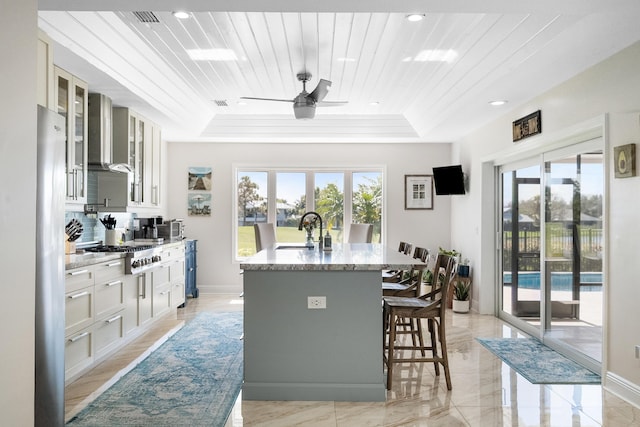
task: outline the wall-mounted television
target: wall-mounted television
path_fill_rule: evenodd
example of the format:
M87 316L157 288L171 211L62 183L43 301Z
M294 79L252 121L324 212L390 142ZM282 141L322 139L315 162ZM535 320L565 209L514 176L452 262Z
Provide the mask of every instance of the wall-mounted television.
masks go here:
M434 167L433 170L433 176L436 194L437 195L444 195L465 194L464 176L463 174L461 165L452 165L454 166Z

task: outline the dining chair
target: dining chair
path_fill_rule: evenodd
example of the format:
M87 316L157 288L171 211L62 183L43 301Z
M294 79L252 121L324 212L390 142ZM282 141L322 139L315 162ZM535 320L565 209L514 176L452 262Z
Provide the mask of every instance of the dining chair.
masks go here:
M373 226L372 224L355 224L350 224L349 232L348 243L371 243L372 240Z
M383 297L383 357L384 363L387 368L387 389L391 389L392 384L394 364L407 363L433 362L436 375L440 376L440 365L443 365L447 389L452 389L446 342L445 323L447 290L450 284L455 264L453 257L439 253L436 262L431 291L417 297L387 296ZM417 320L416 328L400 330L399 326L404 323L406 319ZM427 321L427 330L430 336L430 345L425 345L422 324L423 319ZM412 345L401 343L397 336L401 334L410 334L412 338ZM431 351L430 357L426 356L426 351ZM416 350L421 353L416 356Z
M276 240L275 227L273 223L255 223L254 225L256 252L258 252L275 244Z
M382 282L398 282L404 279L405 274L405 270L382 270ZM413 244L405 242L400 242L400 246L398 248L398 252L408 255L411 253L411 249L413 249ZM417 245L416 249L413 254L413 258L420 258L416 254L419 250ZM422 248L419 249L422 250Z
M382 284L383 296L412 296L416 297L420 295L423 278L424 273L428 267L429 253L428 249L420 247L416 247L412 258L420 260L421 264L415 264L411 266L408 276L396 282L391 282L383 280Z

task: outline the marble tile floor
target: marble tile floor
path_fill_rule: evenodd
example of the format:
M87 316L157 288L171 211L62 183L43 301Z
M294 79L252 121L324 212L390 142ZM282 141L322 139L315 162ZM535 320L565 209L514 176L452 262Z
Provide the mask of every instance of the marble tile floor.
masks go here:
M226 427L247 426L350 426L562 426L640 426L640 409L605 391L598 385L532 385L477 342L474 337L517 337L521 332L494 317L472 313L460 314L449 312L447 320L447 338L452 376L453 390L447 392L444 377L435 377L432 364L403 364L396 367L392 390L388 391L386 402L365 403L353 402L243 401L240 396L233 409ZM66 408L67 418L78 410L91 395L103 388L128 365L171 329L195 316L199 311L229 311L242 310L242 300L235 295L202 295L197 299L189 299L187 307L167 316L147 333L66 387Z

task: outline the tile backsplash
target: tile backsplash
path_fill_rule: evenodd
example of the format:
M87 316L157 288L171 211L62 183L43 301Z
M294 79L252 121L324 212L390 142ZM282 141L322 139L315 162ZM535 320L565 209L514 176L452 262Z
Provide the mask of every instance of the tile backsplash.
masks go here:
M73 212L67 211L65 214L65 225L74 218L83 224L83 233L76 243L80 243L96 241L104 241L105 235L105 228L99 219L109 215L116 218L116 229L121 229L125 236L124 241L133 240L133 222L137 215L132 213L102 213L98 214L98 218L87 217L83 212Z

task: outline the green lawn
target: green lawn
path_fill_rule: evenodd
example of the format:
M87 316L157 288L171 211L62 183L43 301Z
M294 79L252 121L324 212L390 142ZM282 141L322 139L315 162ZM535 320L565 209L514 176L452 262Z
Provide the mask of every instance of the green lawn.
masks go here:
M256 253L255 244L255 238L253 225L247 226L238 226L238 256L243 257L252 255ZM297 227L276 227L276 238L278 242L287 243L304 243L306 239L306 233L297 229ZM337 243L342 242L342 230L331 230L332 242ZM373 237L373 242L379 242L379 236L376 232ZM317 229L314 233L314 237L317 241L318 235Z

